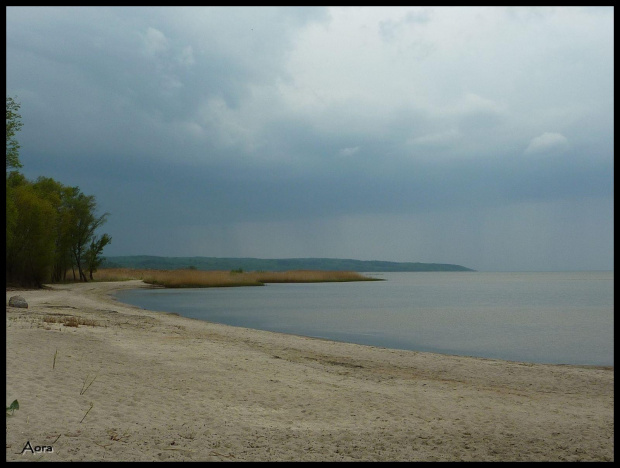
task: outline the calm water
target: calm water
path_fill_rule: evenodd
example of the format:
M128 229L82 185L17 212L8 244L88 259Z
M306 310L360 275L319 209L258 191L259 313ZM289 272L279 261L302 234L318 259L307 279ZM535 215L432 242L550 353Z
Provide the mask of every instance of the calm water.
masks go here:
M302 335L383 347L541 363L613 365L614 313L613 290L613 272L580 272L562 273L400 272L367 274L387 281L369 282L303 284L272 284L262 287L237 287L233 288L126 290L117 292L118 300L150 310L176 312L186 317L237 326Z

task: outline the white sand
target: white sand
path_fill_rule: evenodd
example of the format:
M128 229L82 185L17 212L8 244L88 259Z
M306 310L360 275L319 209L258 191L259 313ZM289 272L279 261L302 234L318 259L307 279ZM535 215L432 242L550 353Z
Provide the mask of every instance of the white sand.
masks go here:
M108 294L115 289L146 286L140 281L124 282L57 285L45 290L6 291L6 298L20 294L29 302L29 309L7 308L7 406L16 398L21 408L6 418L6 460L106 461L247 461L320 460L417 461L448 460L513 461L614 460L613 368L532 364L385 349L219 325L121 304ZM44 317L66 315L95 320L97 326L70 327L44 321ZM28 441L31 446L52 446L53 453L21 453Z

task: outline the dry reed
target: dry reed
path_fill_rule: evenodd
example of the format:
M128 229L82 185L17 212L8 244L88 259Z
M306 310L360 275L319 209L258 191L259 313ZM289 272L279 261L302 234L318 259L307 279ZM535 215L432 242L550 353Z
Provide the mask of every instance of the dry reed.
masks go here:
M368 281L377 280L356 272L311 270L298 270L278 272L257 272L219 271L205 271L190 269L168 270L159 270L116 268L98 270L93 277L98 281L117 281L138 279L150 284L163 286L168 288L201 287L261 286L267 283L303 283L326 282Z
M79 325L96 326L100 326L97 322L91 319L88 319L81 317L62 315L63 316L53 315L46 315L43 319L44 322L49 323L60 323L68 327L73 327L77 328Z

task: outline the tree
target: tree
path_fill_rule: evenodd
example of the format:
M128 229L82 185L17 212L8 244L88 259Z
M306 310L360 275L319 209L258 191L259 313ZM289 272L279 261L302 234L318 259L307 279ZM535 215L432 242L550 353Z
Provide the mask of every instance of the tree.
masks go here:
M89 248L85 254L85 265L89 272L89 276L92 281L93 279L93 274L101 264L103 260L101 255L105 246L111 243L111 237L107 234L104 233L101 237L98 238L96 237L92 240Z
M21 130L22 125L21 116L18 112L20 108L20 104L16 102L13 98L6 96L6 168L7 172L11 168L21 168L22 166L19 160L19 152L20 146L15 136L17 132Z
M19 144L14 135L22 128L21 117L18 112L20 105L14 101L12 97L6 97L6 178L6 238L7 246L13 241L12 236L14 235L17 224L18 213L13 190L16 180L9 181L9 168L18 168L22 166L19 160Z
M80 192L79 188L75 187L67 200L67 204L71 217L70 230L68 234L70 239L71 251L75 265L78 269L80 281L88 281L83 269L86 264L86 256L87 246L92 240L97 229L106 222L106 218L110 213L105 213L98 217L95 216L96 204L94 196L87 196Z
M16 233L16 229L18 220L18 212L15 200L14 184L13 177L7 176L6 181L6 200L5 198L6 206L6 237L5 237L7 252L9 247L13 242L13 238ZM18 173L14 171L13 175L18 175Z
M22 285L39 287L49 278L54 252L54 236L52 228L56 221L56 213L51 203L47 200L41 198L31 183L26 182L22 184L12 188L14 202L17 214L14 229L20 235L12 235L7 243L6 269L7 281L13 281Z
M22 167L19 157L19 144L15 136L22 126L19 103L7 95L6 100L6 259L6 283L41 286L44 281L59 281L66 278L68 268L78 267L80 281L88 281L84 269L89 269L90 279L102 261L101 255L104 247L111 242L111 237L105 233L100 237L95 236L95 230L107 220L108 212L99 217L95 216L96 204L94 197L84 195L78 187L68 187L51 178L40 177L34 183L27 180L17 169Z
M77 187L67 187L55 180L51 178L41 176L37 180L34 185L41 197L47 199L51 203L55 210L57 216L55 225L53 229L55 237L54 254L54 259L51 277L52 282L57 282L66 279L66 273L73 263L71 251L71 240L70 233L74 217L71 212L67 202L68 198L78 190Z

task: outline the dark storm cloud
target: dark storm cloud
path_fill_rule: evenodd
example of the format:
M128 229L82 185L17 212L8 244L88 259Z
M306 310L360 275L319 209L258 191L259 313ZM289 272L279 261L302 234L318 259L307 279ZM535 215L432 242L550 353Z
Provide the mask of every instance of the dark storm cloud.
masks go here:
M341 256L392 260L462 262L476 269L528 268L539 269L571 265L560 258L581 251L573 266L612 268L613 220L613 9L575 8L336 8L8 7L7 12L7 95L16 96L22 107L21 157L27 177L47 175L96 195L101 209L112 213L106 226L114 238L108 255L133 254L241 256ZM536 255L526 255L527 241L543 231L557 237L568 230L577 233L551 243L538 244Z
M20 95L26 117L33 118L24 131L40 132L41 151L48 151L49 147L63 147L64 153L86 151L85 145L102 145L111 152L138 151L158 155L157 146L166 140L177 143L174 133L180 131L174 126L196 120L201 107L208 99L219 98L233 110L249 92L248 86L272 81L281 69L285 53L290 46L290 33L310 19L321 17L321 9L231 9L227 8L175 9L172 15L169 8L64 8L10 8L7 12L7 62L21 65L12 67L7 79L11 88ZM265 27L272 22L280 27ZM34 107L37 112L27 112Z

